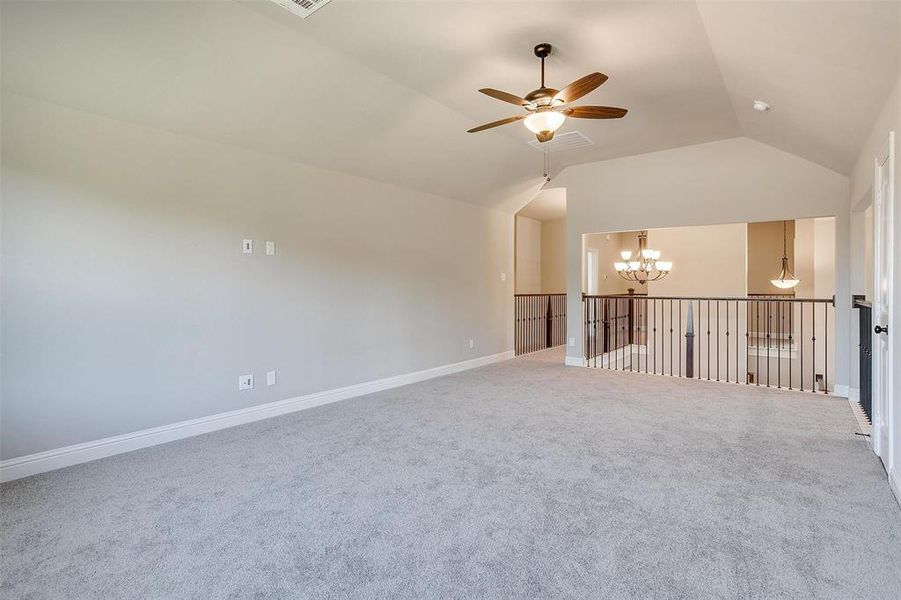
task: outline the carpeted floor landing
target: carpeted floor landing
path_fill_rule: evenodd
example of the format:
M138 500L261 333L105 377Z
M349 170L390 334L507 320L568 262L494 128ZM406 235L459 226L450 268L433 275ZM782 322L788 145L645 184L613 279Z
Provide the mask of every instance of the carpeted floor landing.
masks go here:
M881 464L855 432L856 424L846 399L562 366L558 349L475 370L12 482L1 487L2 598L552 598L901 598L901 510L890 493Z

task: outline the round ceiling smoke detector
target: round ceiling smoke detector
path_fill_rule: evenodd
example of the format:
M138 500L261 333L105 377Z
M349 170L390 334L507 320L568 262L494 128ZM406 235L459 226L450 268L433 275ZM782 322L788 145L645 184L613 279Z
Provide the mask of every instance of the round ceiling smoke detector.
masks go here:
M766 112L771 108L767 103L760 100L755 100L753 103L753 109L759 112Z

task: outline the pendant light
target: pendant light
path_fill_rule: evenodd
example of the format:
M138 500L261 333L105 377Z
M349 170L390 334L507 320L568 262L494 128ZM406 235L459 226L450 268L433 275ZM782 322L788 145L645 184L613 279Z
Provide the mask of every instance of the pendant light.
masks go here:
M783 221L783 244L782 267L779 278L771 280L771 284L780 289L792 289L801 282L795 277L788 267L787 248L787 221Z

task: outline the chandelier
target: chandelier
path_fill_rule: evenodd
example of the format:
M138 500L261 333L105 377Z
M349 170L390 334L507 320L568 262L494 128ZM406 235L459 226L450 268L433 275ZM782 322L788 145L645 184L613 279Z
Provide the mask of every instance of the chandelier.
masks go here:
M622 262L615 262L614 267L618 274L624 279L637 282L643 286L646 282L662 279L672 271L672 261L660 261L661 251L647 248L647 231L641 231L638 237L639 246L634 258L632 251L626 250L621 251Z
M771 280L771 284L780 289L791 289L798 285L800 282L788 268L787 247L787 222L783 220L783 242L782 269L778 278Z

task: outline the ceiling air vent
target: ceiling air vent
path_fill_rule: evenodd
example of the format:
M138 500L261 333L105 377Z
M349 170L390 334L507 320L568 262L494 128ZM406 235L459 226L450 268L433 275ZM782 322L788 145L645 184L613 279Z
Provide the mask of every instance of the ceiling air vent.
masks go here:
M556 134L550 142L541 143L534 139L530 140L528 144L537 150L544 151L544 147L547 146L549 150L553 152L569 150L586 147L595 144L581 132L575 131L572 131L560 134Z
M331 0L270 0L275 3L296 15L302 18L306 18Z

